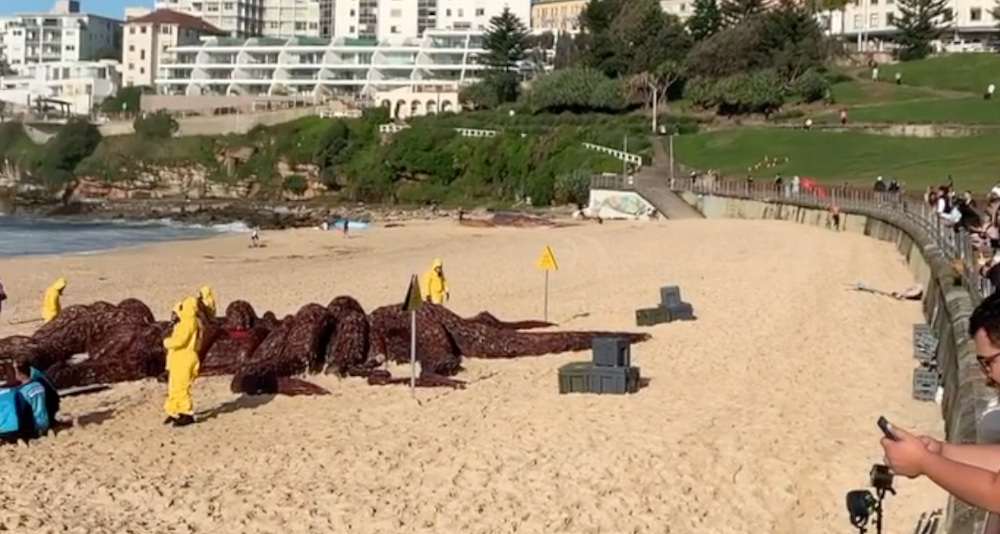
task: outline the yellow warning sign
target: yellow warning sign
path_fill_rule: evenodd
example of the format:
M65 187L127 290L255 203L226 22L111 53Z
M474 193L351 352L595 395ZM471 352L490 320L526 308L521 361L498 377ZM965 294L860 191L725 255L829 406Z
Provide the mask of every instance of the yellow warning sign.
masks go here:
M414 311L422 305L423 301L421 294L418 277L416 275L412 275L403 304L403 311Z
M548 271L557 271L558 267L556 259L550 246L545 246L540 257L539 258L536 265L540 269Z

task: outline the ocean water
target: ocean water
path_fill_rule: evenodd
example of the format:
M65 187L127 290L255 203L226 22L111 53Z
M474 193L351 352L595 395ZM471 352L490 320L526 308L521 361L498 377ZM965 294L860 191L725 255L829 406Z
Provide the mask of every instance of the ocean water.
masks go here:
M240 222L215 226L187 225L165 220L139 222L59 219L13 216L0 214L0 258L25 255L76 253L89 253L121 247L160 242L203 238L230 232L245 232L249 229Z

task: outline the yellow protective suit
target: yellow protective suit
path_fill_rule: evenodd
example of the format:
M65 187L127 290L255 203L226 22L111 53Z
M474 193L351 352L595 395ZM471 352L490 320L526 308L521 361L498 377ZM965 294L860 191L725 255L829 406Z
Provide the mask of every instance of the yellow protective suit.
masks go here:
M42 309L41 311L43 320L46 324L56 317L61 310L60 296L67 285L67 281L64 277L60 277L46 289L43 299Z
M421 279L421 292L424 299L436 304L443 304L449 297L449 291L446 279L443 273L441 258L435 258L430 269L424 273Z
M162 343L167 350L166 367L168 374L168 395L164 407L168 416L193 415L193 403L191 397L191 384L198 375L200 365L197 348L201 334L197 315L198 299L190 296L182 302L177 313L179 320L174 326L170 335Z
M199 293L199 297L203 305L209 313L210 317L216 317L217 311L216 302L211 287L207 285L201 287Z

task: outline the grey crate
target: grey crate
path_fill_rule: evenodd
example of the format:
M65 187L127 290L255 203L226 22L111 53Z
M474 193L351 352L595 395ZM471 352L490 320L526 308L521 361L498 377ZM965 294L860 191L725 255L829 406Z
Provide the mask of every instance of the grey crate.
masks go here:
M678 320L694 320L693 308L691 304L687 303L680 303L666 307L671 321Z
M914 337L926 335L933 337L935 337L935 334L930 326L926 324L913 324L913 333Z
M589 392L599 394L619 394L634 393L639 390L640 382L640 371L638 367L622 367L618 368L598 367L592 367L590 371L589 380Z
M599 337L592 340L592 361L595 367L631 367L630 344L625 338L605 337Z
M679 286L665 286L660 288L661 306L668 308L673 305L681 304L683 303Z
M919 400L930 401L934 400L939 384L939 376L937 372L923 367L919 367L913 370L913 398Z

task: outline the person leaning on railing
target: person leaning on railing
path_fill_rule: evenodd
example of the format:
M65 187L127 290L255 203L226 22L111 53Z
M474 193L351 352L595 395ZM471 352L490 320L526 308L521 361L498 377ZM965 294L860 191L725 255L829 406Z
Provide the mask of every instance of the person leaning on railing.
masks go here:
M928 436L917 436L893 426L891 430L895 439L882 438L881 444L885 452L886 463L896 474L912 478L925 476L958 499L976 507L995 513L1000 513L1000 444L974 444L944 443ZM976 308L969 319L969 335L973 337L978 362L988 382L996 385L1000 379L1000 293L993 293Z

